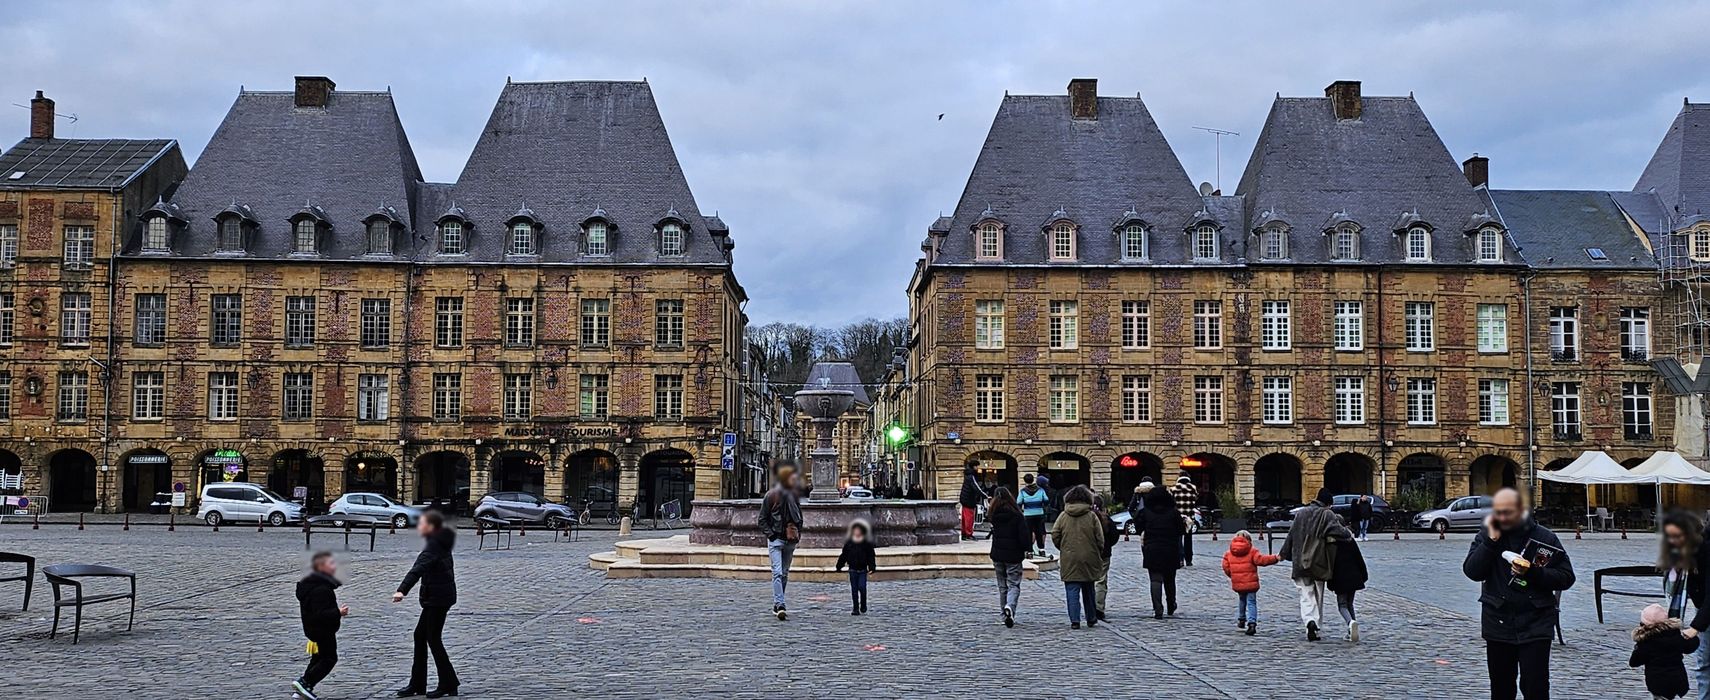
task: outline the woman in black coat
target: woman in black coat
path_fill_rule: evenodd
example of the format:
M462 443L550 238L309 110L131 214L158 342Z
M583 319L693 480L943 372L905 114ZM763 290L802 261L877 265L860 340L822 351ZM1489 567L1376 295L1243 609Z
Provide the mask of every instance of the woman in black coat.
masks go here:
M998 584L1004 625L1013 628L1015 612L1019 604L1024 559L1033 542L1025 519L1012 494L1003 486L995 490L987 516L991 525L990 540L991 544L990 553Z
M1142 537L1142 562L1149 575L1151 595L1155 619L1162 619L1166 613L1173 616L1177 609L1176 592L1176 575L1182 561L1182 538L1186 531L1186 525L1177 507L1176 501L1167 489L1154 488L1145 495L1141 521L1137 523Z
M1354 606L1356 592L1364 588L1368 579L1368 571L1358 544L1354 540L1336 541L1332 572L1332 577L1327 584L1327 588L1335 593L1338 610L1347 627L1347 641L1359 642L1359 627Z
M409 684L395 693L399 698L425 694L428 699L458 695L459 681L443 643L443 629L449 610L458 601L452 553L455 541L455 531L445 526L441 513L429 510L423 513L418 522L418 531L425 540L423 549L393 596L393 603L400 602L419 581L421 587L418 596L422 611L414 633L414 654ZM439 683L432 691L426 691L426 659L430 651L434 657Z

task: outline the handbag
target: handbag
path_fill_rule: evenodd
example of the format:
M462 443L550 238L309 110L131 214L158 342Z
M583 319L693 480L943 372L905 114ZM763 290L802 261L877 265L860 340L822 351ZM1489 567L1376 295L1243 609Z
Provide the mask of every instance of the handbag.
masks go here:
M800 541L800 534L798 525L794 523L786 523L784 531L784 535L783 539L788 542L795 543Z

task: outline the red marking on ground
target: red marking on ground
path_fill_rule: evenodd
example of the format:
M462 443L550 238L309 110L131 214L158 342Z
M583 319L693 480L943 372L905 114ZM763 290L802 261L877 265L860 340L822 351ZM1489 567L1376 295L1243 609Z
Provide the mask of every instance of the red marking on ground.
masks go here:
M1442 659L1438 659L1434 661L1438 665L1443 665L1445 666L1450 664L1449 660Z
M811 596L807 599L813 602L826 602L832 599L827 595L814 595L816 596Z
M879 652L886 651L886 647L881 644L871 644L865 645L864 649L869 652Z
M602 620L592 617L577 617L577 622L581 624L601 624Z

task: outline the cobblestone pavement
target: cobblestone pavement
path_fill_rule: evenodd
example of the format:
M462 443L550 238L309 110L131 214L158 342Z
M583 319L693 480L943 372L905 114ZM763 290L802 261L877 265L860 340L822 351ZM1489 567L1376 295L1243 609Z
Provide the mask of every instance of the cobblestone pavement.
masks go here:
M1458 571L1469 537L1411 535L1399 542L1375 539L1365 547L1374 581L1359 599L1364 641L1356 646L1335 638L1309 645L1294 622L1297 607L1283 566L1264 570L1259 636L1248 638L1234 630L1235 599L1216 564L1225 544L1200 537L1198 565L1181 573L1182 611L1176 619L1152 621L1136 540L1118 546L1107 626L1070 631L1056 575L1026 584L1017 628L1002 628L995 613L995 585L985 579L874 583L869 617L850 617L842 584L793 585L790 622L772 620L766 583L707 580L608 581L587 567L587 554L609 549L615 533L595 533L574 544L531 533L507 551L476 551L473 533L465 532L457 553L461 601L448 622L447 642L469 696L491 698L558 696L875 697L970 696L1252 698L1292 696L1466 698L1485 692L1482 645L1478 640L1476 590ZM19 584L0 584L0 661L8 694L17 697L284 698L305 660L292 586L305 564L301 536L288 531L137 528L44 526L40 531L10 522L0 528L0 548L35 555L42 562L98 562L136 569L141 598L134 632L124 632L124 610L111 605L89 608L80 644L48 639L51 595L40 580L30 612L18 613ZM416 537L381 534L377 551L345 554L342 600L353 607L340 638L341 663L321 689L328 698L386 698L406 677L415 603L390 604L389 597L414 554ZM1642 677L1624 665L1640 600L1613 598L1607 624L1597 624L1590 594L1592 568L1652 560L1652 536L1635 534L1634 541L1600 538L1567 542L1581 581L1564 599L1567 647L1557 647L1552 665L1556 698L1642 697Z

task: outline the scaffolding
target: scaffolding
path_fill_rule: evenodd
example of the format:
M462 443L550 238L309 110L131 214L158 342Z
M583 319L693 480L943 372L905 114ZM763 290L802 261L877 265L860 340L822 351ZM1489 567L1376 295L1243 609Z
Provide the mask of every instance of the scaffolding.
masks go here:
M1673 222L1666 219L1659 221L1657 229L1661 245L1657 255L1661 289L1665 305L1671 306L1675 345L1673 355L1685 361L1695 361L1705 355L1706 344L1710 337L1710 305L1706 299L1705 286L1710 279L1710 231L1695 226L1677 231Z

